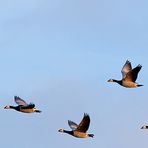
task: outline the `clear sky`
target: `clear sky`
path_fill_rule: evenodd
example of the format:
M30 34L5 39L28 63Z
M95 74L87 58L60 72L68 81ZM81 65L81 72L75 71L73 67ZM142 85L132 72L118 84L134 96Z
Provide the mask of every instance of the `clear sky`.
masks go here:
M1 118L0 127L0 147L7 148L60 148L77 148L99 148L148 148L148 131L139 129L142 125L148 123L148 76L148 8L148 2L145 0L126 0L122 1L116 0L75 0L71 1L67 0L13 0L0 1L0 97L1 107L0 114ZM134 68L139 64L143 66L139 74L137 82L145 86L131 90L112 83L106 83L109 78L121 79L121 68L127 59L131 61ZM88 113L91 118L91 122L89 132L94 134L95 138L79 139L66 134L58 133L59 128L71 129L67 125L67 120L71 120L79 123L83 116L84 112ZM34 102L39 109L42 110L42 114L26 114L17 112L13 110L3 110L4 105L15 105L13 98L14 95L18 95L28 102Z

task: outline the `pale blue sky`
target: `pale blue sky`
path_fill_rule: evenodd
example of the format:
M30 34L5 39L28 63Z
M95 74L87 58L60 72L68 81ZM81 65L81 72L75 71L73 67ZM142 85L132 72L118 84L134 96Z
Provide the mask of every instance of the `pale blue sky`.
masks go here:
M148 71L147 69L148 65L147 59L148 51L148 2L145 0L138 1L132 0L117 1L119 0L106 0L102 1L96 0L74 0L76 1L60 0L39 0L13 0L15 1L6 0L0 3L0 69L1 73L0 78L0 94L1 108L0 112L1 120L1 130L0 135L1 139L0 146L4 148L29 148L33 147L38 148L46 148L50 147L57 148L61 147L80 148L94 148L98 147L103 148L147 148L148 142L148 131L139 129L143 124L148 123L148 118L147 114L148 110L148 92L147 79ZM145 86L135 89L126 89L116 84L106 83L109 78L121 79L121 68L127 59L131 61L134 68L139 64L143 65L138 77L137 82ZM78 139L68 135L57 132L59 128L69 129L67 122L68 119L79 123L83 116L84 112L88 113L91 118L91 122L89 132L94 134L95 138L83 139ZM28 102L34 102L39 109L42 110L42 114L25 114L10 110L4 110L3 107L9 104L14 106L13 95L18 95Z

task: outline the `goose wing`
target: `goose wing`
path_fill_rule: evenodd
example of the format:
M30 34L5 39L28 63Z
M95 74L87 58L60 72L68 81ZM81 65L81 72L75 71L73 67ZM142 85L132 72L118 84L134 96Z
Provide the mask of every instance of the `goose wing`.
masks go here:
M35 106L35 104L31 103L25 106L21 106L22 109L33 109Z
M135 82L138 76L139 71L140 71L142 67L139 63L139 65L133 69L129 72L127 74L125 78L126 81L130 81Z
M78 126L76 130L83 132L86 132L88 130L90 122L90 118L88 114L84 113L84 116L82 120Z
M24 100L17 96L14 96L14 101L15 99L16 104L24 106L28 106L28 105Z
M70 120L68 120L68 124L72 130L73 130L77 129L78 125L74 122Z
M127 60L123 67L121 71L122 75L122 78L125 78L127 73L132 70L131 62Z

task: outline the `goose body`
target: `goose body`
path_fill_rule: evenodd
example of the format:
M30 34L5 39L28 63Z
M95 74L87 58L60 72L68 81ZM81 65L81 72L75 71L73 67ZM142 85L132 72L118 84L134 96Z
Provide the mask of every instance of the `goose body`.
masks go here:
M14 96L14 100L16 103L17 105L18 103L18 106L14 106L8 105L3 108L6 109L13 109L20 112L27 113L31 113L36 112L40 113L41 111L35 108L35 104L29 103L31 104L27 104L24 100L17 96Z
M70 127L72 130L70 131L62 129L57 130L60 132L65 133L66 133L73 136L79 138L83 138L92 137L95 135L87 133L87 131L89 127L90 122L90 118L88 114L85 113L84 116L79 125L78 125L74 122L70 120L68 120L68 123Z
M130 62L127 60L123 67L121 71L122 75L122 79L121 80L109 79L108 82L115 82L124 87L129 88L134 88L139 87L144 85L141 85L135 82L138 76L138 74L142 67L140 64L136 67L132 69L131 62Z

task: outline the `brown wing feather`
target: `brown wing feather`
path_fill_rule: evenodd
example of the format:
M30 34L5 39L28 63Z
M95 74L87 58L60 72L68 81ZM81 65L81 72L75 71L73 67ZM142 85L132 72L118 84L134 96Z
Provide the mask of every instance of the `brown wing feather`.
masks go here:
M24 106L28 106L28 105L24 100L17 96L14 96L14 100L16 103L16 104Z
M85 132L88 130L90 122L90 118L88 114L84 113L84 116L82 120L78 126L76 130L78 131Z
M130 81L135 82L138 76L138 74L142 67L143 66L139 65L133 69L128 73L127 74L125 78L126 81Z
M122 78L125 78L127 73L132 70L131 62L127 60L123 67L121 71L122 75Z

